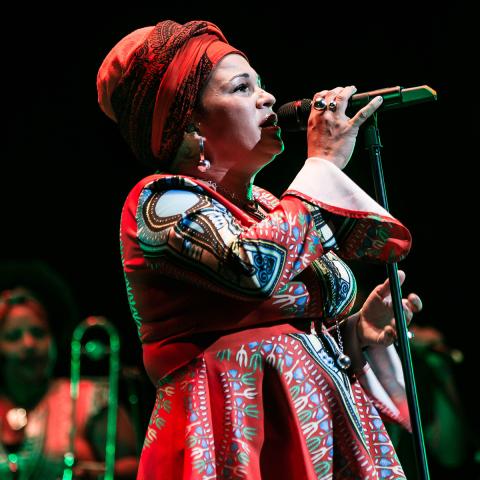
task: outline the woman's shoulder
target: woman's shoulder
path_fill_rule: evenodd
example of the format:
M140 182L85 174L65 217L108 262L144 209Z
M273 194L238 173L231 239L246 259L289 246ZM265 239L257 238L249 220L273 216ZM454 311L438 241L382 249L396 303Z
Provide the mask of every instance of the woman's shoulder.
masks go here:
M196 178L187 176L167 173L156 173L143 178L139 180L132 190L148 188L152 190L160 191L165 190L182 190L186 189L191 190L193 189L201 192L205 191L204 184Z
M251 223L249 215L216 190L214 185L210 185L203 181L194 177L164 173L158 173L141 179L131 191L126 200L124 208L129 211L138 220L148 212L153 213L155 217L162 215L170 219L181 216L186 213L201 210L214 211L216 215L221 212L235 217L246 222ZM263 188L253 185L252 194L255 201L267 212L271 211L281 202L275 195Z
M142 196L149 195L162 194L175 191L178 192L192 192L196 194L203 194L207 193L206 190L202 184L192 177L183 176L165 173L156 173L143 178L137 182L133 188L130 191L126 199L125 204L136 204Z
M157 173L145 177L138 181L131 191L142 190L146 188L154 191L177 190L186 190L195 191L208 194L214 188L209 186L203 181L194 177L168 173ZM279 198L267 190L256 185L253 185L252 192L254 199L259 202L266 205L276 206L279 202Z

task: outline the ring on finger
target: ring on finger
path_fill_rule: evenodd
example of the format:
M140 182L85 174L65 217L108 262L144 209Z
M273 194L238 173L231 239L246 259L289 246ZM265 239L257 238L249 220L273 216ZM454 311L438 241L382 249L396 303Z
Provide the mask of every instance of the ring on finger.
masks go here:
M332 100L328 105L328 109L333 112L335 112L337 108L337 104L335 100Z
M320 111L324 111L327 107L326 101L324 97L317 97L314 102L313 104L313 108Z

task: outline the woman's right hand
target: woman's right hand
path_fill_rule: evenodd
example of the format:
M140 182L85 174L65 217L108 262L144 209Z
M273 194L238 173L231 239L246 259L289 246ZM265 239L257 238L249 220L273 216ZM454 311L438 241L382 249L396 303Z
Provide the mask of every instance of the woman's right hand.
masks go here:
M308 157L320 157L332 162L338 167L342 169L346 166L353 152L357 135L360 127L381 105L383 99L380 95L373 99L364 107L357 112L353 118L347 117L345 113L350 97L356 93L356 87L350 86L348 87L338 87L332 90L324 90L314 94L311 112L309 117L307 133ZM324 110L314 109L314 102L323 97L327 105ZM336 110L332 110L329 105L332 101L336 103Z

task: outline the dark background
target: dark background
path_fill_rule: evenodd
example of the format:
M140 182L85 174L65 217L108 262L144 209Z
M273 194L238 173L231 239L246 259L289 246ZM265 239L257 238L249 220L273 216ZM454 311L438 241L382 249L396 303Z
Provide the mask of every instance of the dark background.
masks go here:
M438 91L438 101L380 115L384 167L391 212L409 227L414 239L411 254L399 266L408 273L403 292L416 291L424 300L424 311L414 319L420 324L432 324L444 333L450 346L464 351L465 360L458 372L458 381L468 408L473 409L472 376L477 372L478 356L477 274L473 262L477 250L472 233L476 217L470 211L473 174L467 174L474 152L468 145L472 115L468 50L466 23L471 14L458 3L435 8L430 5L398 6L388 12L383 4L368 3L368 8L345 4L304 4L297 2L295 7L268 7L258 2L225 3L221 7L200 3L171 2L179 6L123 8L106 4L69 6L67 11L45 7L23 8L19 3L4 20L3 39L4 92L2 103L7 145L2 156L1 195L2 259L42 259L49 263L69 284L79 306L80 318L94 314L105 315L117 325L122 337L122 362L141 368L141 352L127 304L121 269L118 241L119 218L123 202L131 187L149 172L135 162L115 125L99 110L96 100L96 73L103 58L118 40L133 30L170 17L181 23L194 19L206 19L218 24L232 44L244 51L270 91L277 97L277 105L299 98L311 98L316 91L341 85L356 85L359 92L398 85L409 87L427 84ZM256 182L279 195L301 166L306 154L304 134L283 134L287 150L258 175ZM360 134L356 150L346 172L373 195L368 157ZM366 291L385 279L384 267L352 265ZM471 419L478 429L478 414Z

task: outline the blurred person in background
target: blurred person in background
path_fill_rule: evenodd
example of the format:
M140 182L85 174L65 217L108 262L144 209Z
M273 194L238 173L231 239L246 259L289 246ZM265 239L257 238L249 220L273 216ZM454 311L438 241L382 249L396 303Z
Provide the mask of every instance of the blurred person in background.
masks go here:
M61 478L64 470L64 456L69 450L70 432L72 428L72 403L70 393L70 379L65 377L55 378L55 365L60 363L63 368L70 365L69 346L73 323L76 319L76 310L68 290L59 277L44 264L13 262L0 268L0 392L0 476L1 480L18 479L47 480ZM107 418L109 394L108 382L82 379L79 385L79 395L76 408L74 450L76 463L73 469L74 479L96 479L104 470ZM135 479L137 467L134 430L125 409L120 407L118 411L115 479ZM58 349L62 352L57 363Z
M433 479L462 478L480 478L480 434L473 431L459 387L457 379L464 359L461 351L450 346L442 332L432 325L424 325L420 324L411 324L409 329L413 336L410 342L424 436L430 472ZM411 436L404 430L389 422L387 427L408 478L413 480L417 478Z
M468 414L459 380L464 359L463 352L449 345L444 333L438 328L425 322L424 313L409 325L411 352L424 436L425 445L430 473L433 479L463 478L467 479L480 478L480 434L474 430L468 419ZM408 479L414 480L418 479L411 433L388 420L385 424ZM371 271L358 263L352 266L356 276L360 281L360 286L353 311L358 311L370 292L366 286L375 283L376 270Z

